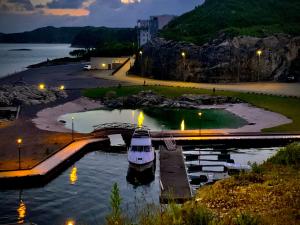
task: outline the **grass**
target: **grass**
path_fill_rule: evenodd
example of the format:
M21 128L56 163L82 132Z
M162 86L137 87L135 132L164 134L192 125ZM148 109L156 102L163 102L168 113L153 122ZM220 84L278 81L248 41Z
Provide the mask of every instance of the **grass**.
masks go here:
M229 96L238 98L255 106L279 113L289 118L293 121L292 123L262 130L265 132L283 132L300 131L300 98L274 96L262 94L249 93L245 93L230 91L218 91L218 89L215 93L216 95ZM180 96L184 94L208 94L213 95L212 90L192 88L175 87L159 86L126 86L122 87L117 87L101 88L87 89L83 91L84 96L95 99L103 98L109 94L115 97L119 97L126 96L139 93L141 91L147 90L151 90L157 93L165 96L171 98L175 98Z

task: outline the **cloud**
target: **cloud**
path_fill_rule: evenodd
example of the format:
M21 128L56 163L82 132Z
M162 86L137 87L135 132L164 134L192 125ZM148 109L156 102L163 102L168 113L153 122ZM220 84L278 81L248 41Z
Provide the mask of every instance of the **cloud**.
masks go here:
M93 26L126 27L131 27L135 26L138 19L145 19L152 15L168 14L179 15L194 8L197 5L201 4L204 0L0 0L0 32L14 32L28 30L39 27L46 26ZM10 20L10 24L6 22Z
M126 4L130 4L139 3L142 1L140 0L121 0L121 3Z
M34 6L32 4L30 0L1 0L0 3L0 9L1 11L10 12L25 12L32 11L34 10Z
M51 9L77 9L82 7L84 1L86 0L54 0L51 2L47 3L47 7Z

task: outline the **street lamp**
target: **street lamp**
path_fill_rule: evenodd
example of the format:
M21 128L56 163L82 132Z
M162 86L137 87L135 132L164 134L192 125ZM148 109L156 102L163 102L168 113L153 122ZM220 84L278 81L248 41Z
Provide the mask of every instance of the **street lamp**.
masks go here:
M186 53L185 52L181 52L181 55L183 59L183 65L185 71L186 64L185 61L186 57Z
M40 91L41 90L45 90L45 84L41 83L40 83L38 87Z
M256 55L258 56L258 71L259 69L258 74L258 82L260 79L260 58L263 52L262 53L262 49L261 51L260 49L256 51Z
M139 51L140 57L140 66L141 72L141 76L143 76L143 64L142 60L143 52L141 51Z
M63 85L62 84L59 88L60 91L61 89L61 91L65 90L65 86Z
M70 118L72 119L72 141L74 141L74 117Z
M199 112L198 115L200 118L200 125L199 132L199 136L201 136L201 120L203 113L201 112Z
M19 171L21 168L21 147L23 140L20 138L17 139L18 151L19 165Z

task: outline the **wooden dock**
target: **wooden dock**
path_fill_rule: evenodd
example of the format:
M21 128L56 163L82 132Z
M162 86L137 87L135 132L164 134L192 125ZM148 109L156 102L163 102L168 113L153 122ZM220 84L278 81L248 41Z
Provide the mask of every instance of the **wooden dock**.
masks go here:
M91 139L86 139L80 140L73 142L61 150L52 155L31 169L6 171L0 171L0 178L1 184L5 184L5 182L10 180L15 181L15 180L24 181L24 179L28 179L39 178L43 177L53 172L56 168L69 161L73 157L79 153L87 146L91 144L98 143L107 140L103 138L93 138Z
M173 151L169 151L164 148L161 149L160 154L160 176L161 188L160 203L167 203L173 201L178 203L182 203L186 201L191 199L192 195L191 194L190 186L188 180L181 148L180 147Z

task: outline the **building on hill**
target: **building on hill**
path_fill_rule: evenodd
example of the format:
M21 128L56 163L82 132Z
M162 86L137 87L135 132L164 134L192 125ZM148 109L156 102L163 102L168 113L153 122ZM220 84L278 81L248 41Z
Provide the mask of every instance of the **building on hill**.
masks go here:
M151 16L149 20L138 20L137 25L138 35L137 40L138 38L138 46L140 47L147 43L148 41L157 36L158 32L172 20L177 16L171 15L160 15L158 16Z

